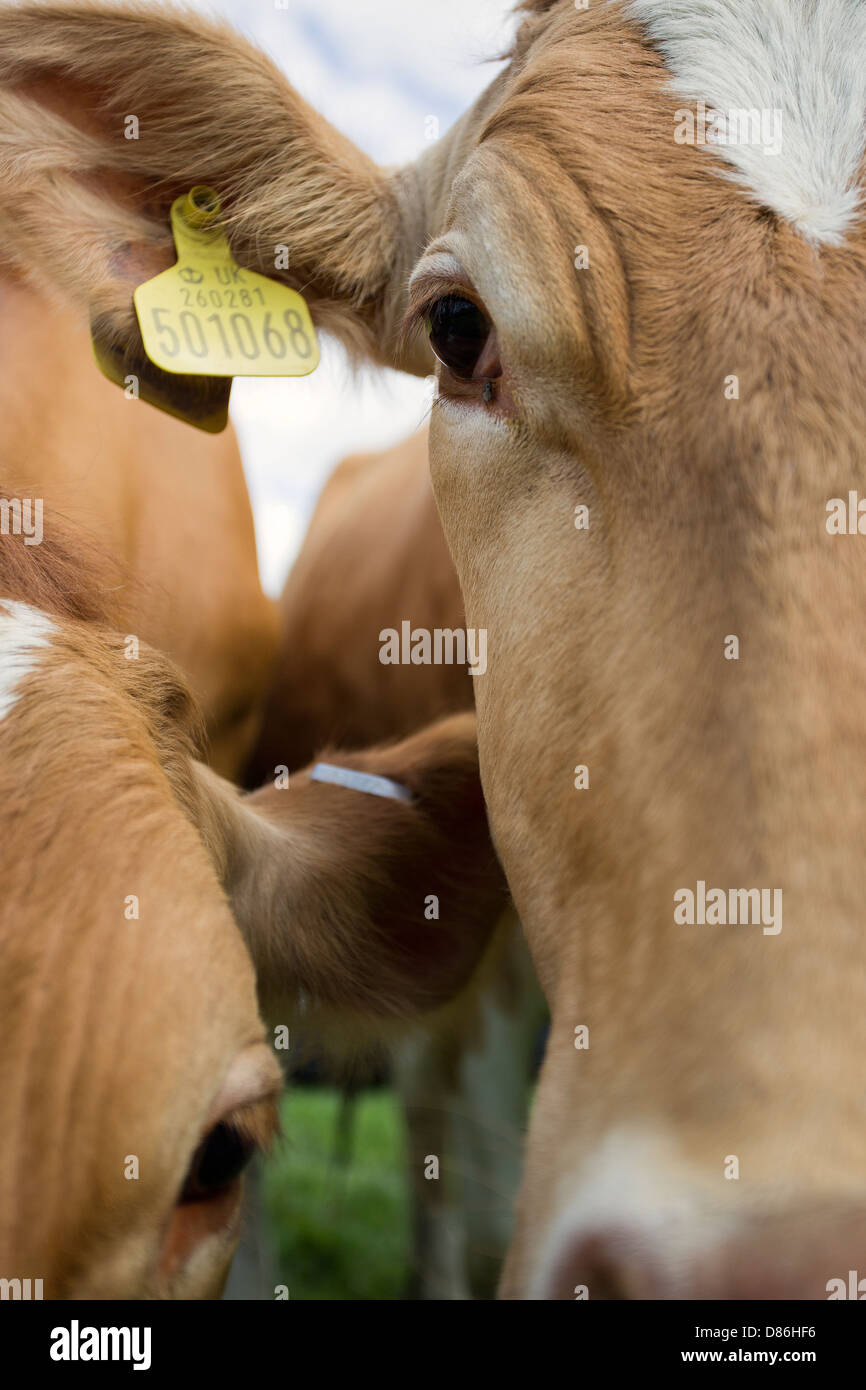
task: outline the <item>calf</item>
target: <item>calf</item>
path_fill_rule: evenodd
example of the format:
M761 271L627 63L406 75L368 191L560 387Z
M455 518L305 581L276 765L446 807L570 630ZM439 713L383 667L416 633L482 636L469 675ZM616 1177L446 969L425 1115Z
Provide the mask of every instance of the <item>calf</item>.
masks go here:
M468 115L407 170L381 171L322 121L262 57L221 28L108 6L13 8L0 16L4 146L29 262L99 314L103 331L136 359L138 337L118 246L126 237L166 265L168 200L198 181L220 189L238 262L273 273L273 246L292 244L286 282L303 289L319 322L371 359L426 372L431 344L440 361L429 452L434 489L471 626L488 630L489 669L476 688L481 769L494 835L554 1019L530 1131L519 1223L502 1289L507 1297L823 1297L847 1269L863 1268L866 1143L858 1060L866 1047L862 759L866 662L858 633L866 586L858 549L866 424L864 397L866 12L859 0L607 0L580 10L567 0L527 0L509 61ZM21 114L63 89L69 114L36 139ZM60 196L74 205L76 237L59 245L50 214ZM101 196L92 178L102 168L124 177L124 199ZM85 144L73 124L80 91L95 125ZM124 143L119 127L133 110L148 138ZM760 906L732 925L726 905L756 902Z
M303 1011L304 1027L343 1053L388 1037L459 992L482 952L505 891L487 835L472 716L457 716L390 748L324 759L344 771L336 785L321 767L245 796L195 759L200 725L187 688L170 661L145 646L129 661L123 636L103 622L84 559L52 540L34 551L7 537L0 549L0 835L4 850L0 929L4 1062L0 1092L0 1270L5 1280L41 1279L45 1298L199 1297L219 1294L238 1235L242 1167L273 1135L281 1075L273 1049ZM438 921L424 916L428 893L441 902ZM259 1006L275 1033L265 1035Z

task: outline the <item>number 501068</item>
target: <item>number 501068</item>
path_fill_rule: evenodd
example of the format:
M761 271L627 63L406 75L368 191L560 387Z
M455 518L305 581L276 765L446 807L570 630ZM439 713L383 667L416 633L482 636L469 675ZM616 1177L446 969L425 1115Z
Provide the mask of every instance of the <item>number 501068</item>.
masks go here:
M312 358L314 346L298 311L292 308L286 309L276 323L270 310L261 319L240 311L201 314L192 309L185 309L178 312L165 308L153 307L151 311L154 329L158 335L160 352L169 358L178 357L183 351L204 362L213 357L214 365L230 362L282 361L292 357L304 361Z

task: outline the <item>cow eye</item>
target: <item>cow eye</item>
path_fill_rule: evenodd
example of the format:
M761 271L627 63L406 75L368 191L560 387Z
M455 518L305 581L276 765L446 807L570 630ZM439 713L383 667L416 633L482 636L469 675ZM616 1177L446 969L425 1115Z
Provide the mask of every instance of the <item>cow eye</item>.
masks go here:
M229 1123L221 1122L212 1128L202 1141L195 1153L189 1167L179 1199L180 1203L204 1200L219 1194L232 1184L249 1162L257 1146L253 1139L245 1135Z
M427 324L430 343L437 358L459 378L471 380L492 332L491 323L475 303L465 298L449 295L436 301L429 312Z

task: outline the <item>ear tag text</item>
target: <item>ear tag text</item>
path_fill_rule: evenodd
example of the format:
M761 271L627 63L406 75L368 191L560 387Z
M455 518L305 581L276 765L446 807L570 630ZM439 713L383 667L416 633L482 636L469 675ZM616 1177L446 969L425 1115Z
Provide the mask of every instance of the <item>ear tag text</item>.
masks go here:
M170 214L177 259L176 265L138 286L133 299L146 354L156 366L169 373L215 377L254 376L300 376L310 374L319 363L319 347L307 304L299 292L236 264L221 224L219 197L212 189L198 185L172 203Z

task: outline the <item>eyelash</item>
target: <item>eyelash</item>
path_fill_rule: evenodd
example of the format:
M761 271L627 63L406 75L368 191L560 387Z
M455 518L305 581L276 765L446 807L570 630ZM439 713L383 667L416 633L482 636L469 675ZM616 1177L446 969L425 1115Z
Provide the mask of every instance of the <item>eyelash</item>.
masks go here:
M472 302L487 317L486 311L480 302L473 288L458 280L441 279L437 278L435 285L431 284L430 289L423 293L423 298L416 299L407 309L398 334L400 342L404 344L417 333L426 333L426 325L430 314L435 305L444 298L451 297L463 298Z

